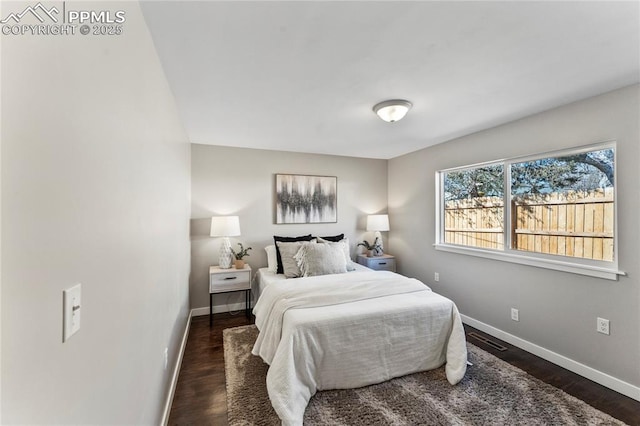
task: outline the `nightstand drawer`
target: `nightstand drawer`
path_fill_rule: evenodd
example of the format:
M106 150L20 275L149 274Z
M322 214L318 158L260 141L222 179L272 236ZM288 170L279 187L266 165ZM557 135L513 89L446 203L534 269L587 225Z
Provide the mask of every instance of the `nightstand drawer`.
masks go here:
M368 263L368 267L375 270L380 270L395 271L395 259L371 259Z
M227 272L219 272L221 273L210 274L210 284L209 293L216 293L232 291L237 291L250 289L250 270L240 270L240 271L232 269Z
M357 255L357 262L365 266L374 270L382 270L396 272L395 256L384 254L382 256L376 257L368 257L364 255Z

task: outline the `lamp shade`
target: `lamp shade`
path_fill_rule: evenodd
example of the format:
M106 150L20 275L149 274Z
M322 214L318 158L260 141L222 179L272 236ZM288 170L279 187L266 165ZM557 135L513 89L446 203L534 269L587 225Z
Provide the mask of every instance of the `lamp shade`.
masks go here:
M210 237L221 237L240 236L239 216L221 216L219 217L212 217L211 220Z
M393 122L401 120L407 113L412 106L411 102L404 100L397 99L395 100L390 100L381 102L377 104L373 107L373 111L383 120L387 122Z
M368 215L367 220L366 231L390 231L389 225L388 214L382 214L380 215Z

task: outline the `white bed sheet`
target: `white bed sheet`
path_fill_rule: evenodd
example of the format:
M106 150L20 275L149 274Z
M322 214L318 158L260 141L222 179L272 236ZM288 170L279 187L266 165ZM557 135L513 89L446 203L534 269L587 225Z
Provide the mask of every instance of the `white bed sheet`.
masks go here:
M466 368L466 345L461 320L454 303L424 286L424 290L322 306L303 307L297 306L283 313L278 345L272 357L264 356L270 363L267 379L267 387L273 407L285 425L301 425L305 409L310 398L319 390L354 388L382 382L399 376L440 367L446 362L447 378L453 385L463 378ZM409 279L390 272L365 272L360 271L332 276L333 284L327 284L328 277L297 278L285 281L272 272L259 273L261 291L275 282L282 283L276 287L294 286L299 289L306 281L326 283L326 295L344 288L345 283L367 280L370 274L387 275L393 280ZM264 312L271 310L256 304L256 324L262 324L261 334L266 327ZM256 354L263 350L257 343L253 350Z

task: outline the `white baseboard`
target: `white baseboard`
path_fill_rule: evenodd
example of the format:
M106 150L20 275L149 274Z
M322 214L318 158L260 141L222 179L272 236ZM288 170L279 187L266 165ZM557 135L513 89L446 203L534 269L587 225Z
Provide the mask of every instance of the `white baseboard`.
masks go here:
M640 401L640 387L628 383L576 361L537 345L489 325L464 315L461 315L463 323L482 331L504 341L573 372L633 399Z
M191 319L193 315L193 309L189 314L186 325L181 344L178 356L175 363L171 380L170 387L165 404L162 419L162 425L167 426L172 403L176 388L180 370L183 357L185 350L191 323Z
M221 305L213 305L213 314L234 311L245 311L245 302L240 302L238 303L229 304ZM193 316L198 316L209 315L209 308L207 305L206 307L194 308L191 312Z

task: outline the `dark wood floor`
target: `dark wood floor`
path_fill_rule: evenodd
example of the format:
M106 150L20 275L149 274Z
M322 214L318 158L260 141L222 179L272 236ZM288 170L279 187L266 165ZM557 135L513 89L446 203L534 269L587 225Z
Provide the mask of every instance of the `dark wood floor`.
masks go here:
M222 333L222 329L248 324L252 322L243 315L216 314L214 318L214 325L210 329L208 316L193 317L178 382L169 419L169 425L227 425L227 414ZM549 384L553 385L622 421L632 426L640 426L640 402L624 396L524 351L465 325L466 332L474 331L508 348L508 351L501 352L484 343L471 337L467 339L477 346L514 365Z

